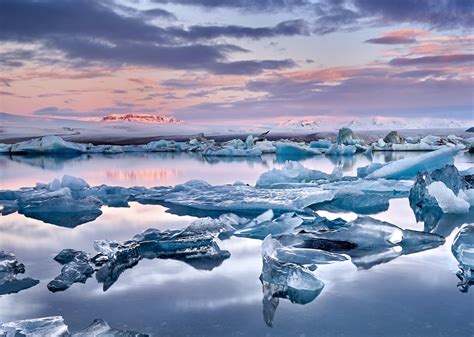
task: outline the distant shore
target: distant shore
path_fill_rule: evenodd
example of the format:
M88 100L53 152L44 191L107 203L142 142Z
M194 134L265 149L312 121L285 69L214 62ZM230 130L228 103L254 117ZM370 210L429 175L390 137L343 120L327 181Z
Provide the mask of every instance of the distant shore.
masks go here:
M140 145L159 140L187 141L198 134L164 135L149 135L142 137L137 135L99 134L81 133L82 130L76 130L72 129L67 133L47 132L43 134L9 136L9 133L3 134L0 131L0 143L11 144L47 135L57 135L66 140L79 143L91 143L95 145ZM303 132L272 132L271 129L266 139L270 140L289 139L296 141L303 141L307 142L325 138L335 139L337 135L337 130L333 131ZM401 134L405 136L424 136L428 135L445 136L452 134L464 138L469 138L474 137L474 132L466 132L466 129L408 129L404 130L396 130ZM206 138L213 139L217 142L224 142L233 139L240 139L244 140L250 134L257 137L259 133L251 132L253 133L238 133L218 134L216 133L204 134ZM358 137L367 141L376 141L386 135L390 130L370 130L368 131L356 130L354 132Z

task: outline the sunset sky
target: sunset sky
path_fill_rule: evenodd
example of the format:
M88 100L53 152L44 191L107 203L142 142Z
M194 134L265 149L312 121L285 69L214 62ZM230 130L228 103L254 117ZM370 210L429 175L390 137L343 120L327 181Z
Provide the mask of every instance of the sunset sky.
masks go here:
M58 117L71 119L99 117L107 114L131 112L172 115L184 120L214 121L293 118L298 119L321 116L356 116L433 117L474 120L474 37L473 33L474 11L472 0L393 0L389 1L373 0L170 0L42 1L0 0L0 111L13 114Z

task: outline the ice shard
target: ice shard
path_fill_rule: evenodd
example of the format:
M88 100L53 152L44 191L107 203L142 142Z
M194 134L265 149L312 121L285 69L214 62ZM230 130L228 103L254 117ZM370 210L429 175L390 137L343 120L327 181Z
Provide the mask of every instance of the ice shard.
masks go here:
M454 165L447 165L431 172L422 172L417 175L415 183L410 191L409 197L410 205L415 214L417 221L424 221L426 229L434 229L443 216L443 214L469 214L472 205L470 196L474 191L469 181L471 176L467 174L465 175L460 174Z
M0 251L0 295L4 295L18 292L32 287L38 284L40 281L27 277L29 278L18 279L16 275L25 273L25 266L17 260L13 253L5 253L4 251Z
M55 256L54 260L63 265L61 272L55 279L48 283L47 287L52 292L63 291L69 288L73 283L85 283L88 278L94 273L94 268L90 261L90 259L86 253L81 251L77 251L72 249L65 249Z
M0 325L0 336L11 337L29 336L36 337L44 336L59 337L67 337L71 336L65 323L63 318L60 316L51 316L53 317L48 317L25 320L21 320L12 322L4 323Z
M301 144L293 142L288 142L290 141L284 142L280 141L275 143L277 157L278 156L286 158L290 160L294 160L323 154L320 150L316 148L312 148L305 144Z
M263 313L265 322L269 326L273 326L273 318L280 298L286 298L295 303L304 304L311 302L319 295L324 287L324 283L315 277L309 269L303 266L293 263L286 263L282 262L277 259L274 240L269 236L264 241L262 245L262 251L263 265L260 279L262 283L263 291Z
M256 187L261 188L277 188L282 185L286 186L292 183L310 183L322 180L329 181L339 180L342 176L342 171L335 169L333 173L329 174L316 170L307 169L302 164L292 161L288 161L282 169L273 169L262 174L257 180Z
M156 258L180 260L197 269L210 270L220 265L226 259L230 257L230 252L220 249L214 239L221 232L221 228L228 228L225 224L221 227L217 226L218 220L214 222L207 220L206 226L202 222L194 223L182 230L173 230L161 231L157 229L148 229L134 236L132 240L122 243L106 240L96 240L93 246L99 254L91 259L98 269L96 273L96 278L98 282L103 284L104 291L108 290L125 270L134 267L143 258L152 259Z
M294 229L303 223L303 219L291 211L290 213L285 213L278 217L270 221L266 221L259 223L252 223L245 225L243 229L237 230L234 234L235 236L251 238L263 240L268 234L277 235L292 232Z
M459 264L459 270L457 275L460 280L458 287L462 292L467 292L470 286L474 284L474 224L468 224L461 228L461 229L457 234L453 242L451 249L452 253L458 262Z
M442 167L448 164L453 164L454 160L454 156L463 149L460 147L448 147L420 155L412 158L408 158L389 163L367 175L367 179L376 179L380 178L391 179L406 179L415 177L418 172L431 171Z
M133 331L120 330L115 328L111 328L103 319L95 319L87 328L75 333L71 333L62 316L52 316L50 317L46 317L9 322L0 324L0 336L5 337L19 337L23 336L34 337L46 336L51 337L147 337L148 335Z

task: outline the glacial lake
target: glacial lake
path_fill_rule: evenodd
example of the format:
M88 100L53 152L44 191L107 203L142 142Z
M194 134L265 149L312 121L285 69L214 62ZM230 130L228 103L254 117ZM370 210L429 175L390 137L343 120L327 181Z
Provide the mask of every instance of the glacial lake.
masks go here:
M457 289L457 262L451 252L451 244L458 229L463 223L474 222L473 214L443 219L438 232L446 237L446 243L437 248L395 258L366 269L358 269L349 261L318 267L314 274L326 284L319 296L310 303L303 305L280 299L273 318L273 327L269 327L263 319L262 285L259 279L262 266L261 241L234 237L217 243L232 255L212 270L198 270L180 261L158 259L141 261L138 265L125 271L111 288L104 292L94 276L84 284L75 284L63 292L51 293L45 285L60 272L61 266L52 259L62 248L72 248L94 254L93 241L99 239L126 241L146 228L173 229L185 228L196 217L169 213L166 207L132 202L129 208L102 208L103 214L95 220L70 229L42 222L16 213L0 217L0 250L13 251L19 261L25 264L26 275L40 280L38 285L15 294L0 296L0 322L61 315L72 333L84 328L97 318L102 318L112 327L148 333L154 336L329 336L428 336L474 336L474 288L465 294ZM193 179L201 179L213 184L224 184L239 181L253 185L262 173L272 168L283 166L285 160L270 156L257 159L203 158L197 154L147 153L120 155L90 155L71 158L0 156L0 189L15 189L34 185L38 182L49 182L66 174L83 178L91 185L142 186L150 187L175 185ZM360 155L344 158L314 157L300 161L304 166L330 173L335 166L341 166L346 175L355 175L357 168L373 162L385 162L419 155L419 153L379 153L370 158ZM371 216L407 229L423 230L423 223L417 223L407 198L391 200L389 210ZM460 171L474 166L474 154L463 153L457 156L455 163ZM320 215L334 218L355 219L355 213L332 213L319 211Z

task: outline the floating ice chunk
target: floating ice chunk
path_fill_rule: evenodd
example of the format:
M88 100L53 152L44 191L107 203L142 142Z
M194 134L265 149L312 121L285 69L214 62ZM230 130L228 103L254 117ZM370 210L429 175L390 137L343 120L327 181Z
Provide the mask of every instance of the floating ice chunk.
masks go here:
M25 266L16 259L14 254L10 253L5 253L4 251L0 251L0 295L15 293L27 289L36 285L40 282L39 281L31 278L18 279L16 275L25 273Z
M126 331L113 328L110 327L109 324L102 319L96 319L86 328L78 332L71 335L71 337L131 337L147 337L148 335L140 333L133 331Z
M42 336L61 337L65 337L70 336L67 325L65 325L63 318L60 316L54 316L27 320L22 320L0 324L0 335L7 337L16 337L25 336L38 337Z
M474 271L474 223L466 225L459 231L454 240L451 249L453 254L458 261L461 265Z
M40 337L44 336L53 337L134 337L147 337L148 335L139 333L134 331L127 331L111 328L103 319L96 319L86 328L76 333L70 333L66 324L65 324L62 316L51 316L53 317L48 317L24 320L17 321L0 324L0 336L9 337L18 337L22 336L35 337Z
M309 267L311 270L316 268L312 267L321 264L328 264L336 262L346 261L348 259L343 255L324 251L324 250L284 246L277 240L272 238L272 235L268 235L264 240L262 244L262 250L266 250L264 254L271 256L282 263L292 263Z
M291 158L299 158L318 155L320 155L323 153L319 150L306 145L292 142L276 142L274 144L276 148L276 154L279 156L283 156Z
M333 175L316 170L307 169L301 163L290 161L281 169L273 169L262 174L257 181L256 186L260 188L265 187L275 187L279 184L296 183L306 183L313 182L324 179L325 180L335 180L340 179L339 171L335 171Z
M60 136L45 136L42 137L21 142L11 145L10 149L10 153L75 153L81 153L86 152L86 147L82 144L74 143L63 140Z
M71 249L63 249L54 259L63 266L59 275L47 285L48 289L52 292L63 291L69 288L73 283L85 283L88 278L94 273L94 269L87 254L84 252Z
M377 247L407 246L414 245L436 243L443 243L445 239L435 234L404 230L392 224L368 217L359 216L356 220L350 222L336 230L330 231L316 232L316 237L329 240L349 242L356 245L357 249L373 249Z
M244 228L237 231L233 234L236 236L252 238L263 240L268 234L277 235L282 234L293 231L297 227L303 223L303 219L294 213L286 213L271 221L266 221L259 223L248 225Z
M383 139L384 142L386 143L397 144L401 144L405 142L405 138L402 136L396 131L390 131Z
M159 140L157 141L153 141L143 145L143 149L146 151L151 152L178 152L182 150L181 144L174 141L163 140Z
M469 212L470 203L463 199L455 195L453 191L446 186L443 182L439 181L435 181L428 186L428 193L435 198L439 206L443 211L445 213L461 214Z
M362 178L366 177L366 176L375 171L383 167L384 165L385 164L378 163L374 163L363 167L357 168L357 177Z
M457 275L461 281L458 285L458 287L461 291L466 292L468 291L470 285L474 284L474 223L466 225L459 231L454 240L451 249L452 253L459 263L460 270L458 271Z
M258 148L244 149L230 147L214 148L208 148L203 152L203 156L207 156L228 157L257 157L262 155L262 151Z
M356 146L352 145L334 144L332 144L325 153L326 155L341 156L350 156L355 154L357 150Z
M437 224L442 218L444 213L461 213L468 214L471 204L472 189L470 184L467 180L469 176L464 176L460 174L454 165L448 165L430 173L424 172L418 174L415 183L410 191L409 197L410 205L415 214L417 221L424 221L425 226L428 230L435 228Z
M292 263L284 263L280 262L276 259L273 239L269 236L269 240L265 240L262 246L262 255L263 261L262 272L260 277L263 287L263 309L264 319L267 325L272 326L274 314L279 302L278 298L287 298L296 303L303 304L309 303L319 295L324 287L324 283L315 277L310 270L302 266Z
M273 142L266 140L262 140L264 141L258 141L255 143L255 147L259 149L262 153L263 154L275 153L276 152L276 148L273 144Z
M70 176L68 175L64 175L62 179L61 184L62 187L66 187L73 191L77 191L85 189L90 187L89 185L84 179Z
M148 229L134 236L132 240L122 243L106 240L98 240L94 242L94 248L99 254L92 258L92 262L99 268L96 273L97 282L103 283L104 291L108 290L125 270L134 267L143 258L152 259L156 258L180 260L197 269L210 270L220 265L226 259L230 257L230 253L220 249L214 239L221 228L216 226L218 222L206 221L195 222L183 230L173 230L161 231L157 229ZM229 221L229 217L221 217L221 221Z
M328 149L333 143L328 139L321 139L319 140L310 142L310 144L309 144L311 148L315 148Z
M295 211L302 210L310 205L320 203L332 199L334 192L321 189L316 187L312 187L297 189L260 189L244 185L220 185L214 186L210 185L205 182L193 181L178 186L165 193L159 193L156 198L169 203L193 208L206 210L256 213L265 210L272 209L282 211ZM153 198L149 194L148 199Z
M11 146L10 144L6 144L0 143L0 153L10 153L11 151Z
M340 129L339 130L338 135L336 140L338 144L349 145L354 145L360 143L361 141L355 137L353 131L349 128L344 127Z
M411 158L402 159L385 165L367 175L367 179L379 179L377 178L395 179L410 178L415 177L418 172L425 171L431 171L449 164L453 164L455 155L462 149L454 146L453 148L445 148Z

